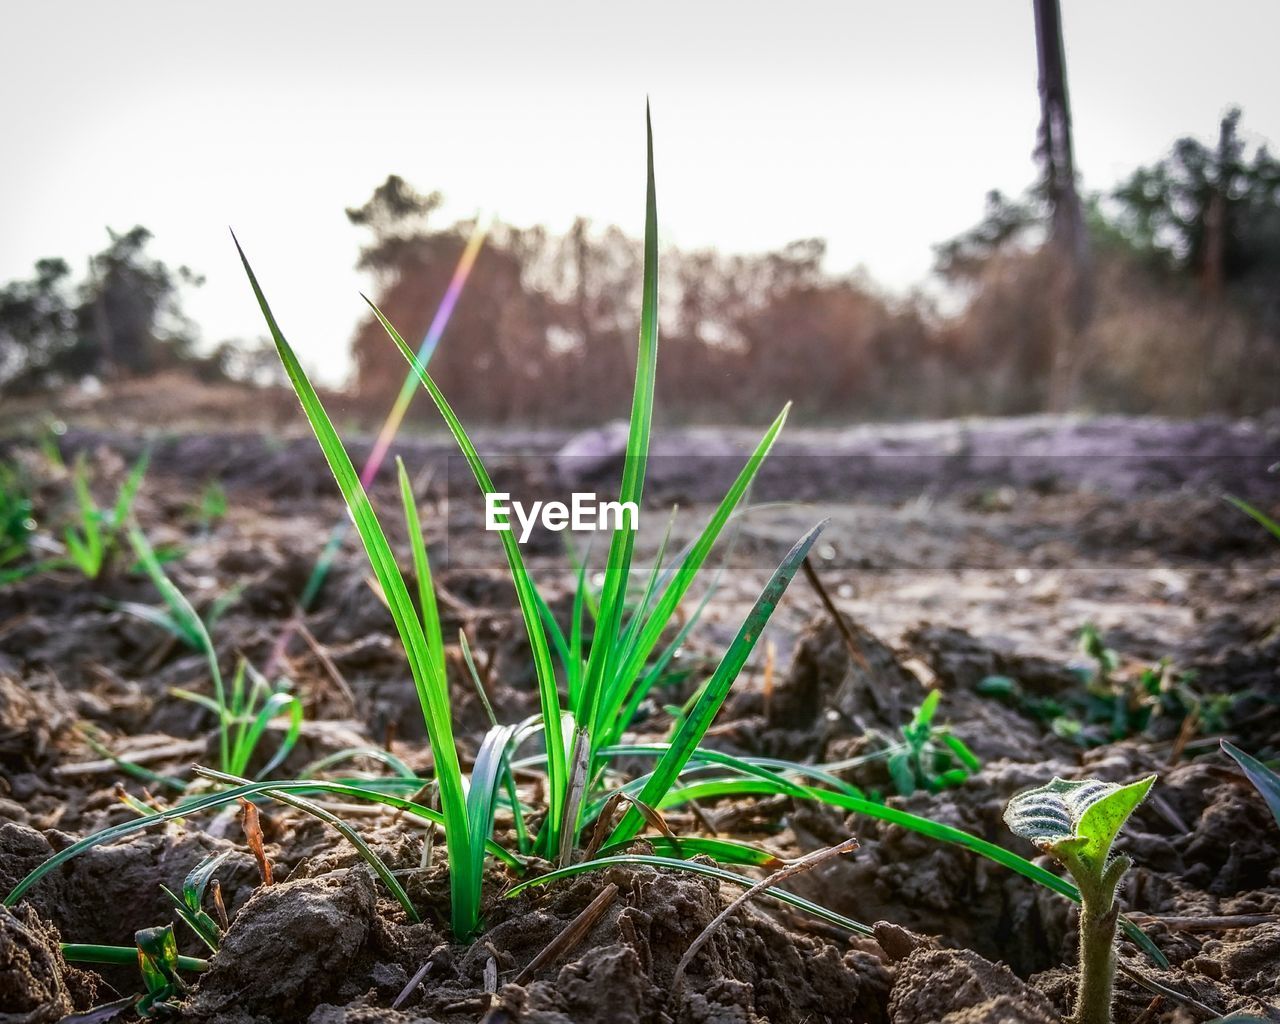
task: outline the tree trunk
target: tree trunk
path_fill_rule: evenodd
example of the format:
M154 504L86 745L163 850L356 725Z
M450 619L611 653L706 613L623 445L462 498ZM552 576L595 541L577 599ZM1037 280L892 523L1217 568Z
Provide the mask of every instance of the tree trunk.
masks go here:
M1093 298L1091 257L1082 204L1076 186L1069 103L1059 0L1033 0L1038 58L1041 117L1036 154L1043 164L1045 193L1051 209L1050 246L1054 256L1059 316L1054 326L1047 402L1051 411L1062 411L1073 404L1084 359L1083 342L1092 313Z

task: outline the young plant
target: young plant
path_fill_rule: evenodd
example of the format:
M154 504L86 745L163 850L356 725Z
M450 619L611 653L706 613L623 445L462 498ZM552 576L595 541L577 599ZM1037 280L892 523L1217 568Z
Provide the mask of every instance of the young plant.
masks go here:
M87 944L62 944L61 951L68 962L127 966L137 964L146 990L144 994L127 996L113 1002L96 1007L75 1019L95 1021L112 1020L130 1006L140 1017L151 1018L170 1014L179 1008L168 1001L182 995L189 987L179 974L180 970L200 972L210 969L209 961L179 955L172 924L136 931L134 947Z
M126 611L169 630L203 654L213 687L213 696L175 688L174 695L205 707L214 714L219 733L219 765L224 772L238 776L244 774L270 722L285 714L290 720L284 738L256 777L261 778L279 766L293 749L300 734L304 713L302 703L281 683L273 685L243 659L239 660L229 696L226 691L217 655L206 624L185 596L164 572L152 547L139 528L130 526L128 537L140 564L162 595L167 611L134 604L123 606Z
M960 783L981 768L981 762L968 746L945 727L935 728L933 722L941 697L941 691L936 689L929 692L909 723L902 726L903 747L888 756L887 769L900 795L908 796L920 789L933 793Z
M120 547L120 540L130 516L149 461L149 452L144 452L131 469L117 494L115 504L109 508L100 507L92 495L89 485L87 464L83 455L77 458L72 470L71 479L76 501L77 521L64 531L64 540L69 564L75 566L86 578L97 579Z
M978 693L1005 701L1047 725L1057 735L1083 747L1094 747L1148 731L1158 720L1177 722L1190 738L1192 731L1215 732L1226 728L1228 711L1249 692L1206 694L1195 688L1196 673L1177 669L1167 657L1142 666L1124 664L1118 652L1106 646L1096 628L1087 622L1080 634L1080 648L1094 663L1091 668L1079 670L1084 687L1055 697L1028 694L1015 679L1005 676L989 676L978 682Z
M1124 824L1147 794L1157 777L1153 775L1124 786L1095 780L1069 781L1055 777L1049 784L1013 797L1005 811L1005 821L1015 834L1029 840L1064 865L1079 887L1081 896L1079 961L1080 971L1076 1005L1072 1020L1077 1024L1109 1024L1115 968L1115 941L1119 910L1115 897L1117 888L1132 862L1125 854L1111 858L1111 847Z
M517 743L540 734L545 761L547 807L532 843L533 851L564 863L571 857L581 830L603 806L590 798L605 786L606 749L623 735L655 676L647 668L677 609L781 429L786 410L775 421L700 535L664 577L654 565L643 601L627 615L627 589L631 579L635 532L623 527L613 531L589 648L583 651L580 622L572 638L555 637L564 665L567 702L561 702L543 600L526 568L517 540L509 530L500 533L532 652L542 714L535 728L494 727L484 741L468 787L464 783L453 742L450 701L425 549L403 467L401 483L422 613L415 609L375 513L325 410L278 326L246 259L246 270L286 370L341 489L406 649L428 727L448 836L455 934L468 938L477 931L484 839L490 832L499 789L506 788L509 755ZM696 748L817 533L816 529L801 541L775 573L736 640L713 675L637 799L642 802L671 787ZM630 428L619 501L640 506L649 450L657 351L657 216L650 131L641 327ZM470 437L421 362L377 308L373 310L435 402L485 494L496 490ZM635 837L644 821L633 803L613 831L614 843ZM511 808L519 833L523 826L523 810L516 800Z

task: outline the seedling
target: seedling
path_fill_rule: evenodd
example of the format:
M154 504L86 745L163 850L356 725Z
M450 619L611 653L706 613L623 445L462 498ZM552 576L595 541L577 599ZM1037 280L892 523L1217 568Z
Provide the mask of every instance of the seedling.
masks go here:
M99 507L90 491L87 464L83 456L78 457L72 469L71 479L76 501L77 522L64 530L64 540L69 564L77 568L87 578L97 580L120 547L120 542L148 465L149 452L144 452L129 472L118 493L114 505L109 508Z
M168 610L164 612L144 606L130 605L126 610L169 629L203 654L213 686L212 696L181 689L172 691L176 696L208 708L216 717L219 735L219 765L225 773L238 776L244 774L270 721L287 714L289 722L284 739L257 775L260 779L281 764L296 744L303 723L303 707L300 701L281 684L273 685L243 659L239 660L229 696L226 691L216 651L205 623L185 596L165 573L144 534L135 526L129 528L128 536L140 563L160 591Z
M1087 622L1080 634L1080 650L1094 662L1090 668L1078 670L1084 685L1078 690L1051 697L1028 694L1015 679L1005 676L988 676L977 684L978 693L1005 701L1047 725L1057 735L1083 747L1090 748L1146 732L1160 719L1181 724L1189 737L1194 729L1209 733L1224 730L1228 711L1248 692L1206 694L1197 690L1195 672L1180 670L1167 658L1145 665L1126 664L1116 650L1106 646L1095 626Z
M176 895L165 884L160 886L173 903L178 915L210 950L216 952L221 940L222 928L203 908L204 895L216 870L231 852L227 850L220 853L208 855L199 862L185 878L181 896Z
M935 793L947 787L959 784L981 768L981 762L968 746L945 727L935 728L933 722L941 697L941 690L930 691L909 722L901 727L904 744L887 758L887 768L900 795L908 796L920 789Z
M564 861L604 801L591 798L606 786L607 749L627 728L654 677L645 670L671 619L784 424L785 409L769 430L701 534L664 579L655 563L647 590L654 596L628 617L626 603L635 538L632 529L614 529L603 577L591 647L582 651L581 631L562 645L567 703L561 703L545 616L546 605L525 566L517 538L509 531L499 531L531 646L542 712L539 720L519 727L494 726L482 743L469 783L463 778L454 741L443 646L431 588L429 566L416 509L403 465L399 475L420 600L415 608L380 523L330 419L280 329L246 259L245 268L288 375L342 491L408 655L435 758L435 774L447 827L455 934L466 939L478 930L484 840L491 832L500 789L509 789L509 755L520 743L537 736L543 740L547 803L540 827L532 836L532 852ZM818 534L816 529L800 541L774 574L743 628L636 798L647 805L675 783L714 717L797 568ZM651 140L648 167L643 297L635 389L619 505L639 507L648 457L657 353L657 218ZM431 396L467 460L484 496L497 492L470 437L421 362L377 308L373 310ZM614 844L636 837L645 821L633 803L613 831ZM511 807L518 834L527 835L518 799Z
M228 511L228 500L225 490L219 481L214 479L208 481L201 491L197 502L192 505L190 512L201 533L208 534L216 524L226 516Z
M206 960L179 955L172 924L139 930L135 934L135 947L88 944L62 944L61 949L67 962L121 965L137 964L147 992L141 995L135 994L94 1008L77 1019L110 1020L130 1006L142 1018L153 1018L178 1009L169 1001L185 992L188 986L179 974L180 970L200 972L209 970L210 964Z
M1080 974L1074 1020L1075 1024L1109 1024L1115 968L1115 940L1119 909L1115 901L1116 888L1133 862L1125 855L1110 857L1112 844L1126 821L1148 793L1157 776L1153 775L1124 786L1095 780L1069 781L1055 777L1049 784L1016 796L1006 808L1005 821L1014 833L1029 840L1064 865L1077 884L1081 893L1080 934Z

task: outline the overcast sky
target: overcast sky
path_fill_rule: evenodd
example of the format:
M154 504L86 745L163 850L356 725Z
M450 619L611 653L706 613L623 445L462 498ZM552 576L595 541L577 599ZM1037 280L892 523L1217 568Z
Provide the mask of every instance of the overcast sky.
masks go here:
M991 187L1017 192L1033 179L1036 65L1030 0L683 2L616 3L236 2L198 5L170 0L7 3L0 47L0 89L8 121L0 170L0 281L25 275L40 256L64 255L76 266L107 242L105 229L143 224L155 233L154 253L205 273L208 282L187 304L206 341L264 333L226 232L231 224L245 245L286 332L311 368L332 382L341 377L363 282L352 268L360 237L343 216L391 172L446 195L448 216L495 213L512 223L566 226L577 213L639 233L643 210L643 103L653 98L661 229L666 242L752 251L815 235L828 238L831 270L861 267L886 288L902 291L928 275L933 245L975 222ZM1248 136L1280 140L1280 90L1274 71L1280 9L1274 0L1062 0L1078 158L1087 187L1104 188L1187 132L1212 137L1224 107L1241 103Z

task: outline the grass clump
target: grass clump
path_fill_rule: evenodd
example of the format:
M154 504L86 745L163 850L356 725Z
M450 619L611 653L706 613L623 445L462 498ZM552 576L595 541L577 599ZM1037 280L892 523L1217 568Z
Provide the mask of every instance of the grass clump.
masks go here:
M188 818L239 799L276 800L323 819L357 847L413 921L419 914L396 879L351 827L311 799L318 794L381 803L443 830L447 849L452 931L459 940L471 940L482 928L484 867L490 857L525 880L509 892L617 863L679 868L749 885L723 864L777 867L777 858L753 846L727 838L673 835L662 812L706 799L783 795L886 821L981 855L1073 900L1082 898L1076 886L1025 858L956 828L873 801L821 766L724 754L703 746L705 736L789 584L823 528L820 523L799 539L773 572L711 674L676 717L666 742L637 744L626 739L685 632L687 623L670 636L680 608L783 428L787 409L776 417L697 536L668 562L665 542L648 573L636 573L634 533L622 528L612 534L598 592L585 586L586 562L577 567L579 582L567 635L554 621L511 532L499 532L529 643L541 713L514 726L494 720L466 774L456 745L445 650L427 551L407 471L398 464L400 504L410 540L411 573L402 573L383 526L319 397L280 328L244 253L240 256L290 381L341 491L403 645L432 748L432 780L425 780L388 759L393 775L374 780L317 779L251 781L229 768L244 765L231 721L222 717L220 770L196 769L199 776L225 788L210 794L188 793L174 806L104 830L61 851L22 880L4 900L10 906L50 871L87 849L177 818ZM643 296L634 391L619 501L642 503L652 424L657 352L657 220L651 131L647 166ZM931 697L911 722L903 746L913 784L946 785L957 766L976 767L932 725L937 697ZM227 700L206 627L153 559L141 534L130 533L134 548L164 596L169 618L205 652L214 686L213 705L236 713L235 687ZM395 329L377 309L373 310L433 401L466 459L482 493L495 491L483 460L446 398ZM769 894L845 928L865 932L865 926L774 889ZM498 812L510 815L515 838L511 849L492 840ZM640 758L653 762L648 772L630 777L616 766ZM1134 925L1124 927L1158 961L1159 952ZM427 782L439 798L439 812L420 802ZM516 773L538 773L537 785L520 788ZM642 837L655 852L635 852L633 844ZM539 876L529 872L547 862L555 866ZM944 754L959 765L938 767ZM719 864L688 860L702 854ZM589 641L584 621L595 618ZM330 769L347 755L326 759Z
M464 779L455 746L443 644L431 587L429 561L404 467L399 466L403 511L409 531L418 599L416 607L376 514L329 418L278 325L246 259L244 264L288 375L340 487L403 642L422 707L435 760L434 772L446 825L455 935L468 939L478 931L484 848L498 804L512 791L510 756L519 743L540 737L545 799L536 828L526 827L529 815L519 799L507 800L525 851L567 865L583 829L603 810L610 748L627 729L653 676L645 671L675 612L783 425L785 409L773 424L700 535L663 578L655 563L644 599L627 614L627 588L631 579L635 539L632 529L616 529L611 537L590 645L583 651L580 628L569 641L548 631L545 602L526 567L518 543L510 531L499 532L529 640L542 713L533 727L493 726L483 740L469 779ZM641 808L655 806L684 770L818 532L815 527L777 568L736 638L609 836L614 846L640 835L646 820ZM657 356L657 214L650 133L646 211L645 268L636 378L619 502L641 505L649 450ZM438 387L392 325L374 310L439 409L484 494L497 490L469 436ZM562 652L563 679L556 679L552 643Z
M78 569L88 579L98 579L115 555L122 550L124 536L149 460L149 453L144 452L131 469L120 487L114 503L108 507L99 506L93 496L89 486L87 463L82 454L76 460L71 471L71 482L76 501L77 520L65 529L63 536L68 563Z

